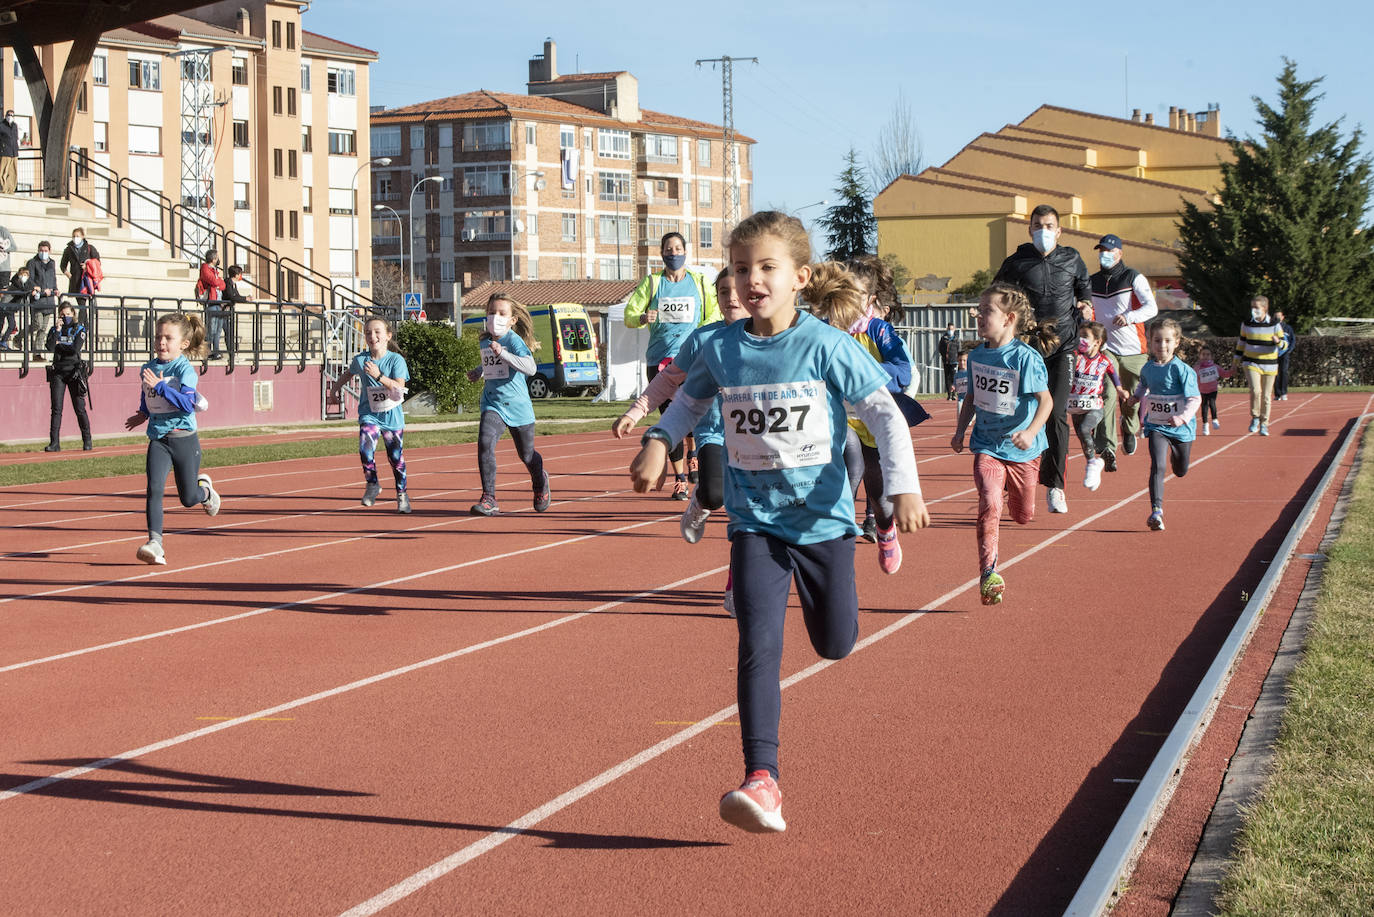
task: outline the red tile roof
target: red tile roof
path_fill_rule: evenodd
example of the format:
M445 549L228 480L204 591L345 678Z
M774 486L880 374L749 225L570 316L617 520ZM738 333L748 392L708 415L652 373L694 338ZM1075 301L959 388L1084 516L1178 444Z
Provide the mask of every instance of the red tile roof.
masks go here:
M542 81L545 82L568 82L591 81L605 81L612 80L620 75L629 72L624 70L620 71L589 73L565 74L561 75L555 78L551 81Z
M636 279L624 281L574 280L555 281L486 282L463 295L463 308L479 308L485 306L490 295L499 291L526 305L549 305L559 303L577 303L585 305L614 305L625 301L640 281Z

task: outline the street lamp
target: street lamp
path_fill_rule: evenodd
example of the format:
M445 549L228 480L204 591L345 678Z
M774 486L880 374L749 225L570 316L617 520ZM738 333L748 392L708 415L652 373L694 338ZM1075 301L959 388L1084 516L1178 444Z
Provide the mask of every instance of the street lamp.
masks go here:
M404 225L399 215L395 209L387 205L381 204L376 204L373 208L373 212L379 212L384 210L389 211L398 224L398 232L400 240L401 256L401 263L403 267L405 263L405 240Z
M511 185L510 226L512 230L511 239L512 279L514 275L515 241L514 237L517 227L524 225L515 217L515 185L531 175L535 177L533 189L536 193L544 190L547 186L545 179L545 172L541 170L527 170L515 177Z
M350 247L352 262L350 289L356 297L358 277L357 226L356 186L358 177L362 170L373 164L384 166L390 165L392 161L389 157L381 157L368 160L360 165L355 172L350 185L352 215L350 221L351 242Z
M822 200L793 209L793 216L807 209L815 207L823 207L828 206L830 202L827 200Z
M410 225L411 244L410 249L410 266L407 271L407 280L409 291L413 293L413 281L415 254L413 219L413 206L415 194L422 185L428 182L438 182L442 184L442 178L435 176L429 176L418 181L413 188L408 203L408 221Z

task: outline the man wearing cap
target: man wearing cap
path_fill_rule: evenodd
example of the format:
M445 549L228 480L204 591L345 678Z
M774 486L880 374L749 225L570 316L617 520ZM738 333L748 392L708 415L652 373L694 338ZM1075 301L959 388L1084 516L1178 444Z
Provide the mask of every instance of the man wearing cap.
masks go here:
M1141 370L1148 358L1145 324L1157 315L1158 309L1147 279L1122 261L1122 241L1117 235L1109 234L1102 237L1097 245L1101 269L1090 278L1095 319L1106 329L1106 351L1126 391L1133 392L1139 381ZM1095 446L1105 463L1104 471L1116 471L1118 398L1115 391L1107 385L1104 389L1104 407L1102 423L1097 427ZM1130 455L1136 451L1136 438L1139 432L1139 417L1136 407L1121 406L1121 446L1125 454Z
M17 186L17 157L19 146L19 133L13 110L6 110L4 121L0 123L0 194L13 194Z

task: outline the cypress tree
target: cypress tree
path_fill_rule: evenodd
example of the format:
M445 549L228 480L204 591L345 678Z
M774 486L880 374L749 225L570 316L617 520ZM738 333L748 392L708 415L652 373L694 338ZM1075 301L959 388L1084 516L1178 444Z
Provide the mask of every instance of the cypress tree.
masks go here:
M829 207L816 223L825 230L828 247L827 259L844 261L875 250L877 224L863 167L859 163L858 153L851 147L845 158L846 166L839 176L839 186L833 189L838 203Z

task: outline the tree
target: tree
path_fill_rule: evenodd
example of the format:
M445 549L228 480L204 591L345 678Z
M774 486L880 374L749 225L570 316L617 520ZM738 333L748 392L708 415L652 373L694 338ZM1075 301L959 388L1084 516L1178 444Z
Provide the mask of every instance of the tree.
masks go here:
M921 171L923 164L923 146L909 102L900 89L889 119L880 132L869 161L869 169L872 186L876 191L885 188L903 174L915 175Z
M968 282L950 291L950 302L969 302L976 301L983 290L991 284L995 275L993 269L980 269L974 273Z
M1313 130L1314 108L1323 95L1313 92L1322 79L1298 80L1296 63L1286 59L1280 76L1277 109L1255 96L1261 138L1228 141L1236 162L1222 164L1222 185L1215 208L1208 211L1186 202L1179 225L1184 250L1179 259L1184 285L1215 332L1230 333L1248 313L1250 296L1263 293L1301 333L1329 316L1366 316L1374 313L1374 231L1363 223L1372 191L1370 160L1358 152L1362 134L1357 128L1348 138L1341 137L1339 120Z
M370 293L370 298L380 306L401 311L405 282L401 269L391 261L375 260L372 263L372 275Z
M817 224L826 231L829 259L843 261L874 250L877 226L872 210L869 189L856 151L851 147L845 158L846 166L839 176L839 186L833 190L839 202L825 210L825 215L818 219Z
M880 256L880 260L889 268L893 276L893 282L899 294L907 292L912 283L913 278L910 271L898 255L893 252L889 252Z

